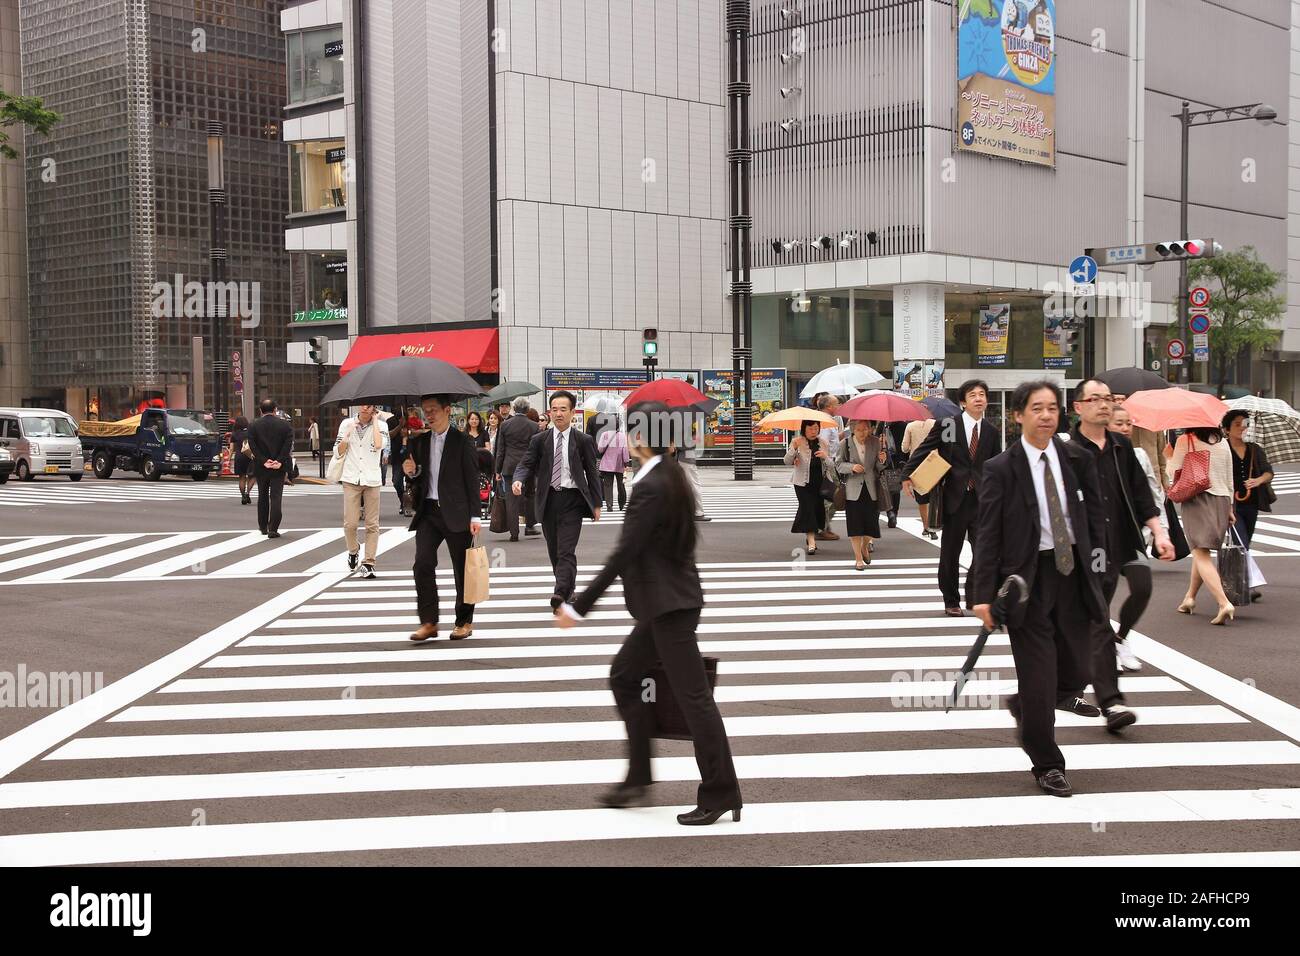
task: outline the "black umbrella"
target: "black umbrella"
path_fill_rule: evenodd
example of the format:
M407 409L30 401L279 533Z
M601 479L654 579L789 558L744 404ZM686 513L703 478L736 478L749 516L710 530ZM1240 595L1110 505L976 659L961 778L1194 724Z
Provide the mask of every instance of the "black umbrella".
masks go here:
M521 381L506 381L495 386L487 392L487 400L492 404L511 401L516 398L530 396L541 392L541 388L529 382Z
M1094 376L1107 385L1113 393L1127 396L1140 391L1172 388L1170 383L1154 372L1134 367L1126 367L1107 370Z
M401 356L360 365L348 372L331 388L322 401L322 405L340 402L357 403L365 401L385 401L394 396L420 396L428 394L446 394L452 398L475 397L483 395L483 389L463 370L443 360L423 357Z
M961 408L947 398L939 396L934 396L921 399L921 404L931 412L935 419L941 419L959 416L961 412Z
M997 596L990 608L995 630L1003 626L1013 608L1026 602L1029 596L1027 584L1021 576L1013 574L1008 576L998 591ZM965 684L974 668L991 632L988 628L981 626L975 642L963 664L945 709L947 713L956 703Z

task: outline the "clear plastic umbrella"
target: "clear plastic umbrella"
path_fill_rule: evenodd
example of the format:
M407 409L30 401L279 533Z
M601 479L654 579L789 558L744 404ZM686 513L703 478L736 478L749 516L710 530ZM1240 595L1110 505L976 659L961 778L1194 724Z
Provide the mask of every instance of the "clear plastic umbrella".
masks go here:
M861 388L885 380L885 376L868 366L855 363L846 363L833 366L818 372L808 383L800 393L800 398L808 398L820 392L827 392L834 395L854 395Z

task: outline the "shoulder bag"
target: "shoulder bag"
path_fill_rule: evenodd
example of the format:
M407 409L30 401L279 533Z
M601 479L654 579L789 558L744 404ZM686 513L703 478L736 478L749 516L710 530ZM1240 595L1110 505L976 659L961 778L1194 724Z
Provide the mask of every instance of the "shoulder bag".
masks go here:
M1185 455L1182 465L1176 473L1167 497L1177 503L1186 502L1207 490L1210 485L1210 451L1195 449L1195 438L1189 434L1188 450Z

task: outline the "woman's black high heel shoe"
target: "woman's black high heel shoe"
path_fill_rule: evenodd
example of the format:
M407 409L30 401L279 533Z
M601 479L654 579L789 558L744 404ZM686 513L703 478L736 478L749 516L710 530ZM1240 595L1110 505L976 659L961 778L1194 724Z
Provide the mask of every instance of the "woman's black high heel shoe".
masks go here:
M739 822L741 814L741 808L727 808L716 810L709 810L698 806L695 810L677 815L678 824L693 826L711 825L729 811L732 815L733 822Z

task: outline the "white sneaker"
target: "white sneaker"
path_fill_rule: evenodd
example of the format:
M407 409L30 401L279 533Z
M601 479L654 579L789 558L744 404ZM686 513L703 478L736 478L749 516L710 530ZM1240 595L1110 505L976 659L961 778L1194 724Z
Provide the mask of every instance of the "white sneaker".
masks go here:
M1128 645L1126 641L1116 641L1117 664L1120 671L1135 672L1141 670L1142 666L1140 661L1136 656Z

